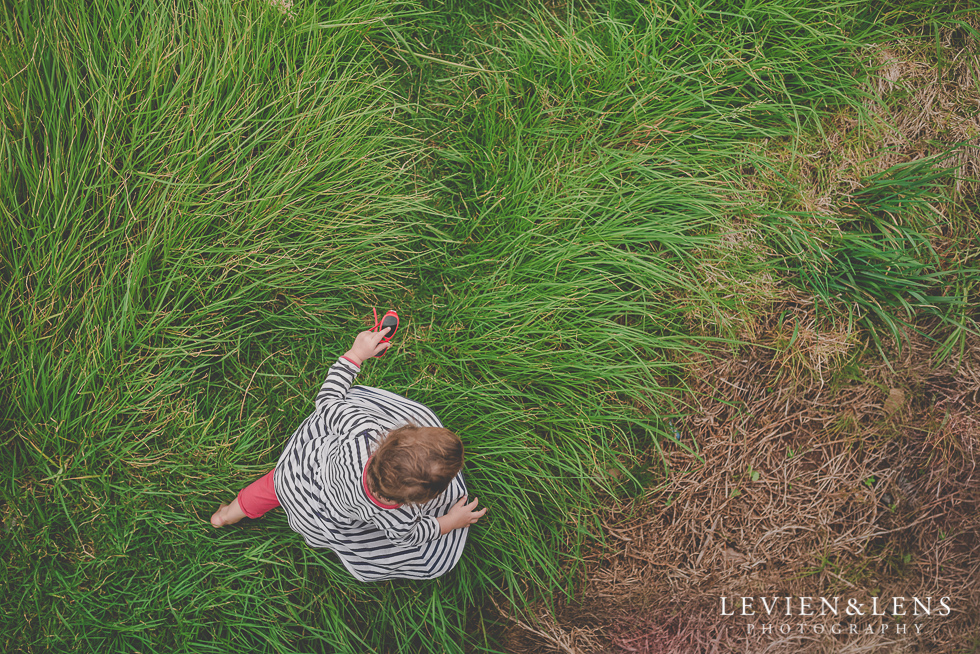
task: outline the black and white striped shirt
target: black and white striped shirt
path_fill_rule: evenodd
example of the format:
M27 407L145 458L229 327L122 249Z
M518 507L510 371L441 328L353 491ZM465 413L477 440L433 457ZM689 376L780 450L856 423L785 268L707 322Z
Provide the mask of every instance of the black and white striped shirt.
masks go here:
M467 491L460 472L441 495L424 505L385 506L368 494L363 472L373 449L388 432L411 421L420 426L443 427L429 408L392 392L365 386L351 386L360 368L342 357L332 366L316 400L316 409L291 436L274 471L275 492L287 515L291 529L301 534L311 547L333 549L350 572L360 581L377 581L396 578L431 579L448 572L459 561L469 528L456 529L441 537L437 517L444 515Z

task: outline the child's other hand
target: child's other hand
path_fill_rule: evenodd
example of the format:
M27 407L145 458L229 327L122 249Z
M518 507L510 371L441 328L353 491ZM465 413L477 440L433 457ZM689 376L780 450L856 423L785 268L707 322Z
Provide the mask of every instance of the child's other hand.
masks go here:
M464 496L451 508L448 515L452 517L458 528L466 527L475 523L486 514L487 508L477 511L478 498L474 498L472 502L468 504L465 503L468 498Z
M391 343L380 343L381 339L384 338L388 330L376 332L368 331L359 332L351 348L344 356L352 361L359 366L366 360L379 354L389 347Z

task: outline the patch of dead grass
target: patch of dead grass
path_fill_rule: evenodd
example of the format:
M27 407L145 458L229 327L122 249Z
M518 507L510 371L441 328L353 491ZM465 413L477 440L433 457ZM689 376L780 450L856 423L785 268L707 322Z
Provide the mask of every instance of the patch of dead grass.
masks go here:
M688 417L679 425L684 438L697 444L700 457L676 448L667 452L670 475L646 495L610 506L603 516L608 542L588 555L587 580L576 604L563 604L557 614L538 615L535 629L550 634L590 634L568 650L539 637L532 648L512 643L512 651L641 652L957 652L968 641L980 616L980 476L976 468L980 426L980 339L974 339L964 360L933 366L933 345L912 334L890 366L856 357L856 342L843 325L821 324L814 316L811 302L787 301L759 319L760 340L734 352L722 349L693 363ZM906 618L910 634L759 634L760 619L721 615L720 597L841 597L869 601L871 597L949 597L952 615ZM890 617L862 617L861 628L894 624ZM827 618L793 618L795 624L832 624Z

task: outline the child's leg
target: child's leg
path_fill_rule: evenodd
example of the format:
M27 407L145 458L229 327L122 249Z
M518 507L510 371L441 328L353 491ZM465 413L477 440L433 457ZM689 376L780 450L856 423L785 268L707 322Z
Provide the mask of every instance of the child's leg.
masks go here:
M237 523L242 517L259 518L268 511L280 505L275 493L273 479L274 469L267 474L241 491L236 499L230 505L222 505L211 518L211 523L216 527Z
M273 479L274 468L269 473L240 491L237 500L244 515L250 518L259 518L271 509L278 507L280 503L276 497Z

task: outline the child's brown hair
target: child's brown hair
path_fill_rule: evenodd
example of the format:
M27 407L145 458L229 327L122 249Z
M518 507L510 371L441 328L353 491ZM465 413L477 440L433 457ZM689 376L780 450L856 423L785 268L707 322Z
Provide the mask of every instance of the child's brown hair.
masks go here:
M371 490L390 500L400 503L422 504L435 498L445 490L463 465L463 446L458 436L451 431L443 428L425 427L410 424L390 431L373 454L366 471L367 481Z

